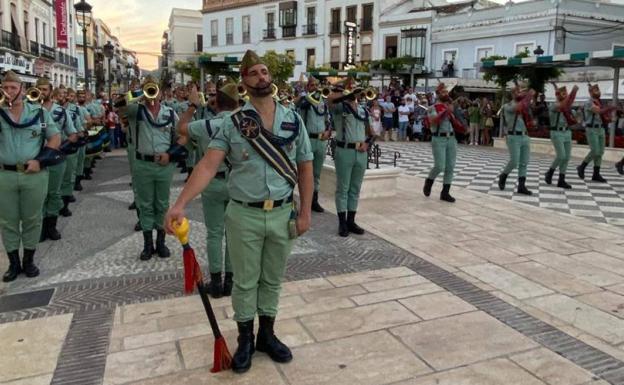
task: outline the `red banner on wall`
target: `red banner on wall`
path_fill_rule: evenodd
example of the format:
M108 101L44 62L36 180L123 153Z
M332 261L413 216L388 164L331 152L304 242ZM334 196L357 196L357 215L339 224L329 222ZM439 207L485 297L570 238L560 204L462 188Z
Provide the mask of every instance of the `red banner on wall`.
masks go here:
M67 4L66 0L55 0L56 21L57 41L57 48L68 48L68 25Z

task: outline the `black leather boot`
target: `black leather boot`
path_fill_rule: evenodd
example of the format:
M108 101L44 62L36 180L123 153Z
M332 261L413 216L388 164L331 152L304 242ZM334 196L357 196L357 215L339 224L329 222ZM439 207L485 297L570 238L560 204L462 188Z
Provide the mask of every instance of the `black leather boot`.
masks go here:
M224 281L223 286L223 296L230 296L232 292L233 284L233 273L231 272L226 272Z
M291 362L292 358L292 354L289 348L276 337L274 333L274 326L275 318L268 316L259 316L259 328L256 343L256 350L267 354L273 361L281 363Z
M156 248L156 252L160 258L166 258L170 257L170 251L166 245L165 242L165 231L162 229L158 229L157 232Z
M555 170L556 169L550 168L549 169L545 175L545 181L548 185L552 184L552 180Z
M423 189L423 192L426 197L430 196L431 191L434 181L434 179L429 179L428 177L425 181Z
M49 218L45 217L42 220L42 222L40 238L39 242L44 242L47 238L47 233L48 233L47 229L49 221Z
M63 207L59 212L60 215L64 217L68 217L72 216L72 213L68 208L70 201L69 202L69 197L65 196L62 197L63 203Z
M77 175L75 179L73 190L76 191L82 191L83 189L82 185L81 184L81 180L83 179L82 175Z
M440 195L440 200L441 200L448 202L453 203L457 200L455 198L451 196L449 192L450 190L451 185L449 184L443 184L443 188Z
M7 253L9 261L9 266L8 270L4 273L3 278L3 282L10 282L16 279L18 275L22 272L19 255L18 249Z
M584 179L585 177L585 169L589 163L583 162L578 166L577 167L577 173L580 179Z
M84 171L84 177L82 177L86 180L92 180L92 168L85 168Z
M254 336L253 332L254 326L254 320L243 322L237 322L237 325L239 334L237 339L238 343L238 346L232 358L232 370L237 373L244 373L250 369L252 361L252 356L255 352L254 343Z
M140 222L137 222L134 227L134 231L136 232L141 231L142 228L141 227Z
M601 183L605 183L608 181L602 177L600 173L600 167L598 166L594 166L593 170L592 181L595 181Z
M38 276L40 272L36 265L34 263L34 258L35 250L29 249L24 249L24 254L22 264L22 270L26 276L30 278Z
M132 205L129 205L128 210L136 210L136 204L134 201L130 204Z
M348 211L347 216L347 228L349 232L356 234L361 235L365 233L364 229L363 229L356 224L355 221L356 212L354 211Z
M312 211L320 213L322 213L325 211L323 207L318 203L318 192L316 191L314 191L313 196L312 205L311 207Z
M214 298L221 298L223 294L223 290L222 273L220 272L218 273L210 273L210 282L208 286L208 293Z
M56 229L58 217L56 216L51 216L53 217L48 217L48 222L46 230L46 235L47 239L54 241L60 240L61 236L60 232Z
M566 183L565 176L565 174L560 173L559 176L557 186L558 187L566 189L572 189L572 187L570 184Z
M615 162L615 167L617 171L620 175L624 175L624 157L623 159L616 163Z
M528 195L532 195L532 192L526 188L526 177L519 177L518 180L518 187L517 192L521 194Z
M508 174L502 173L499 176L498 182L498 186L501 191L505 189L507 177L508 177Z
M69 203L73 203L76 202L76 198L72 195L71 195L67 196L67 198Z
M349 235L349 231L347 226L346 213L347 212L339 212L337 214L339 221L339 230L338 234L342 237L346 237Z
M143 234L144 242L144 246L143 250L140 255L140 260L146 261L152 258L153 253L154 255L153 237L151 229L150 231L144 231Z

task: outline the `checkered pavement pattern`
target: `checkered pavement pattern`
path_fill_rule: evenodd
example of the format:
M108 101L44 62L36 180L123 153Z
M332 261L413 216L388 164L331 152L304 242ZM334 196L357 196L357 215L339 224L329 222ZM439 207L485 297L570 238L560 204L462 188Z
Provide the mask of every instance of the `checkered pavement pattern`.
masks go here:
M578 178L576 167L582 160L572 159L565 179L574 188L567 190L555 187L559 172L555 172L552 185L547 185L544 180L544 175L550 166L552 158L546 155L532 153L528 168L527 187L534 192L532 196L527 196L516 193L517 169L509 175L505 191L500 191L497 184L498 176L508 160L507 150L494 149L490 147L459 145L453 185L493 195L536 206L591 219L596 221L620 226L624 226L624 176L620 176L616 171L613 164L603 162L601 173L608 183L604 184L590 181L594 165L587 166L585 181ZM393 165L395 151L401 155L396 161L397 166L403 168L406 174L426 178L433 163L431 143L408 142L380 142L381 153L380 164Z

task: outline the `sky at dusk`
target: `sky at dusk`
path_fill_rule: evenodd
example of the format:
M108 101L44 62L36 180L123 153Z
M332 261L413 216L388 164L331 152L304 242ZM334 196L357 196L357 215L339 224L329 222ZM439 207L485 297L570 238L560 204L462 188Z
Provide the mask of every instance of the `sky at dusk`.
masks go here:
M157 68L157 55L159 55L163 32L167 27L172 7L194 9L201 9L202 0L87 0L93 7L93 16L105 21L113 33L119 37L124 47L138 52L140 68L153 69ZM623 4L624 0L612 0L613 3ZM493 0L499 3L505 3L507 0ZM451 0L450 2L463 1L461 0ZM524 0L514 0L519 2Z

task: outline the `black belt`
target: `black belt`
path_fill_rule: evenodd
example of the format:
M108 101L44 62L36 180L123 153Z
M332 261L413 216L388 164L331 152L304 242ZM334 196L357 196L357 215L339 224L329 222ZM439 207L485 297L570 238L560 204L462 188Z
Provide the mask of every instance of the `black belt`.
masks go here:
M23 172L26 170L27 166L28 165L22 164L24 165L10 165L0 164L0 170L10 171L19 172Z
M136 152L135 155L136 155L136 159L139 160L150 162L157 162L157 161L154 155L145 155L138 152Z
M556 131L563 132L568 131L568 127L563 127L565 128L550 128L551 131Z
M588 128L603 128L603 126L601 125L595 125L591 126L588 126Z
M453 137L455 135L454 132L440 133L436 132L431 134L433 135L431 136L440 137Z
M215 174L215 178L220 179L225 179L227 175L225 171L220 171Z
M527 135L524 132L520 131L515 131L507 133L507 135L518 136L522 136Z
M264 209L266 211L270 211L274 208L280 207L285 204L291 203L293 199L292 195L285 199L275 200L268 200L257 202L248 202L248 203L233 199L231 200L244 206L249 207Z
M317 139L319 138L321 134L319 133L310 133L308 134L310 139Z
M348 143L341 141L336 141L336 146L342 148L353 149L357 149L365 142Z

